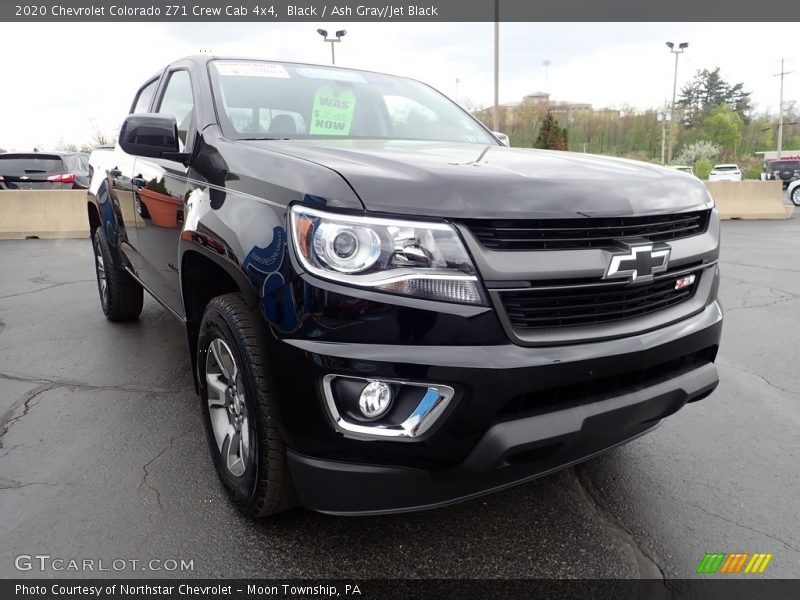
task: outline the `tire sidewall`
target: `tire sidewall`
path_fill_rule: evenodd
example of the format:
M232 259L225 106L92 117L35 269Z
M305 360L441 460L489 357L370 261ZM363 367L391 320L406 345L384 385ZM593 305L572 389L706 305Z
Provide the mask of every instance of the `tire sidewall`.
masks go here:
M250 371L250 367L244 358L244 353L237 335L223 312L219 311L216 307L210 306L202 320L198 337L197 364L200 399L204 422L210 449L216 470L226 490L236 504L246 507L254 501L260 466L260 450L261 438L257 403L255 399L256 391ZM242 375L251 441L250 460L243 475L238 477L229 472L215 440L208 404L208 393L206 381L206 361L209 345L216 338L220 338L230 347Z
M800 185L797 185L789 194L791 202L796 206L800 206Z

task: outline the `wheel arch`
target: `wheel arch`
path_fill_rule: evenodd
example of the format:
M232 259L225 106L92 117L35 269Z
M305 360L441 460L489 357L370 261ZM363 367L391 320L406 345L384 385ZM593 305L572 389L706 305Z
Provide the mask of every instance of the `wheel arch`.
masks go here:
M87 208L89 228L90 234L90 238L93 238L96 230L101 226L101 220L99 210L97 206L92 200L87 201Z
M259 302L257 291L238 266L232 263L230 259L221 256L198 244L181 244L180 276L181 294L184 310L186 330L195 388L198 391L197 368L197 344L200 325L206 306L215 297L229 293L240 293L250 309L254 308Z

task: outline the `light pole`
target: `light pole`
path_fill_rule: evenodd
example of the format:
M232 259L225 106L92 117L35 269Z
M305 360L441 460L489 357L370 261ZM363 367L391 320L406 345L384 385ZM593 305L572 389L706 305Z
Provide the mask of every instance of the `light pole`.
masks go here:
M667 109L666 100L664 109L657 114L657 121L661 123L662 127L661 146L661 164L665 165L666 130L667 122L670 121L670 115Z
M323 41L331 44L331 48L332 64L335 65L335 48L334 44L342 41L341 38L347 34L346 30L339 30L335 32L336 38L328 38L328 31L321 29L317 29L317 33L323 37Z
M493 131L499 131L499 37L500 33L499 24L499 0L495 0L494 43L494 95L493 118Z
M678 49L676 50L673 43L668 41L666 45L675 56L675 62L673 86L672 102L670 106L670 133L669 140L667 145L668 149L668 161L671 162L672 158L672 144L674 115L674 111L676 99L677 81L678 58L680 54L682 54L689 45L687 42L680 43Z

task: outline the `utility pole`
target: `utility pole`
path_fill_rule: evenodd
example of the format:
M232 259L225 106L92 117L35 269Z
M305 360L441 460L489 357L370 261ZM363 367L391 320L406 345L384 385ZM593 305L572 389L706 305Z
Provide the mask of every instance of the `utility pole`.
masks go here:
M499 0L495 0L494 42L494 98L493 121L493 131L499 131Z
M662 126L661 145L661 164L664 165L666 164L665 158L666 142L666 134L667 122L670 121L667 103L665 99L664 107L663 111L659 112L657 115L657 120L661 122Z
M782 147L783 129L784 124L783 117L783 101L784 81L784 77L792 72L785 72L784 67L784 57L781 60L781 72L774 75L780 77L780 89L779 114L777 148L777 159L781 158Z
M542 66L544 67L545 71L545 82L547 85L548 79L548 72L549 68L552 64L552 62L550 59L546 59L542 61Z
M666 44L669 49L675 56L672 102L670 108L670 138L667 147L668 161L671 162L672 158L672 140L674 113L676 100L677 82L678 58L680 54L684 52L689 45L687 41L679 44L679 48L676 50L672 42L666 42Z

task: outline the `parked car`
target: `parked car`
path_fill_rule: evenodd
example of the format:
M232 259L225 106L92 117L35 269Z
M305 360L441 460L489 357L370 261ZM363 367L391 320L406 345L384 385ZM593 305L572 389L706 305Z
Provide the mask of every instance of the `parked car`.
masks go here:
M710 172L708 178L709 181L743 181L743 174L737 164L721 164L719 165L715 165Z
M712 393L719 381L714 364L723 324L718 292L719 214L702 182L656 165L592 155L504 147L477 119L425 84L385 74L305 64L200 56L177 60L144 82L133 100L113 155L98 153L88 197L88 213L101 308L111 322L139 318L145 289L185 326L193 376L215 466L229 497L246 516L262 517L299 504L330 514L371 514L416 510L449 504L536 478L637 438L683 407Z
M800 178L788 184L787 190L790 201L796 206L800 206Z
M86 153L66 152L36 152L32 153L6 153L0 154L0 190L65 189L87 189L89 182L89 157Z
M690 174L690 175L694 175L694 171L692 166L678 165L672 165L671 168L678 171Z
M766 172L765 180L778 180L782 181L784 190L788 189L790 182L800 179L800 160L773 160L768 162Z

